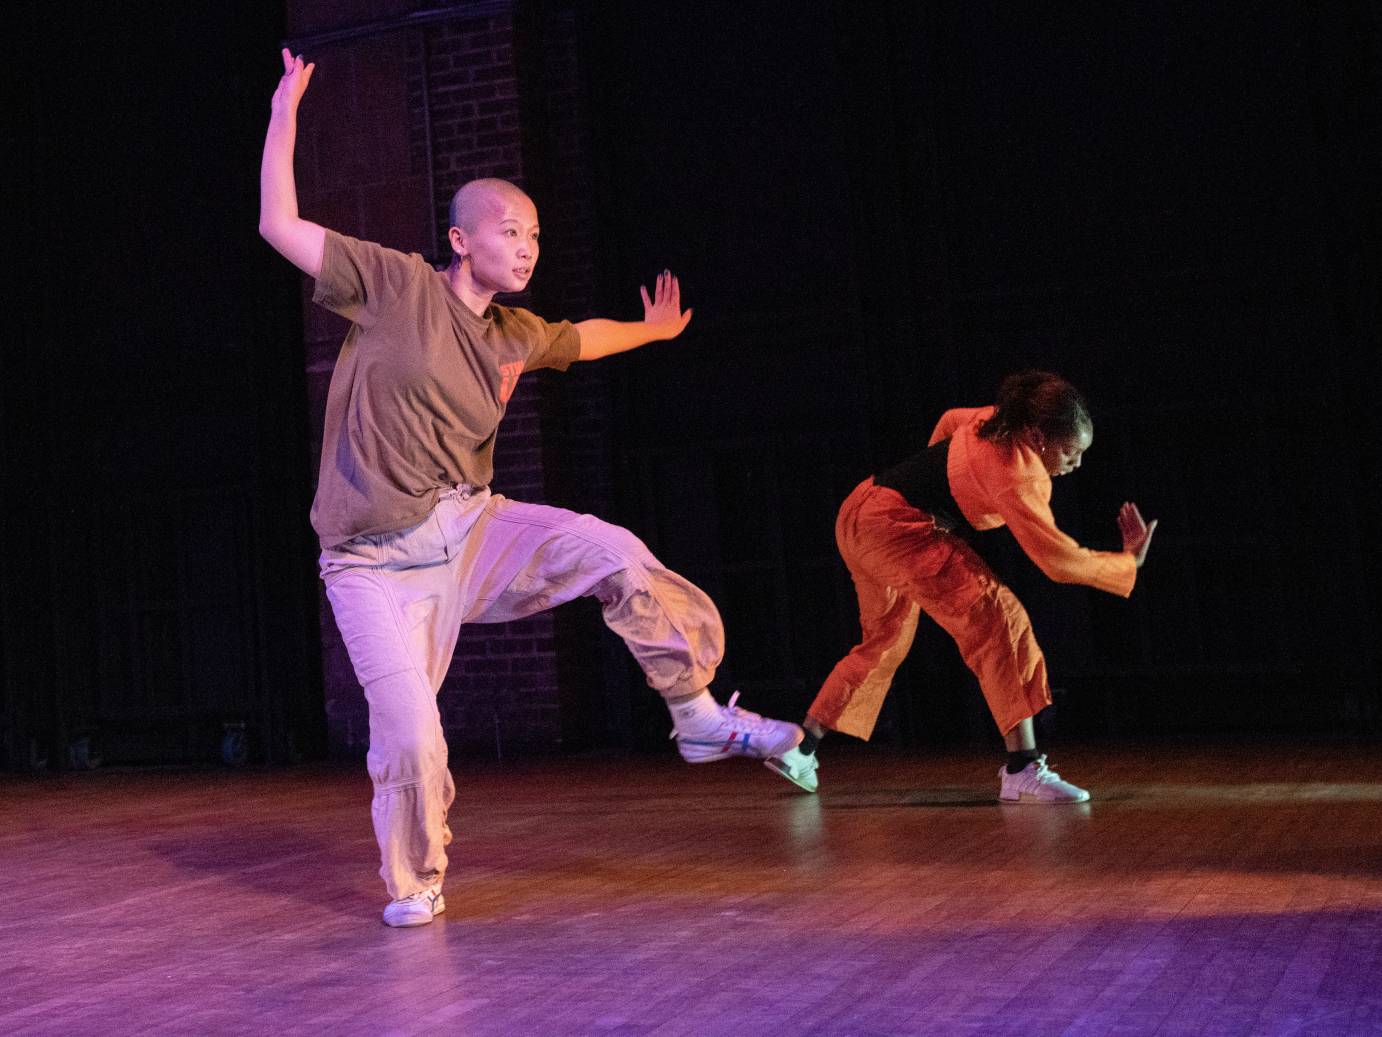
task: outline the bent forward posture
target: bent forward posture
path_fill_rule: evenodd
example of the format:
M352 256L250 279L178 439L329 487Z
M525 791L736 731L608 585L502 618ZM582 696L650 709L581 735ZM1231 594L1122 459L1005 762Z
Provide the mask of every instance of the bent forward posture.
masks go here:
M1053 478L1074 472L1092 443L1093 425L1081 394L1054 374L1032 371L1006 378L994 406L947 410L933 431L929 448L861 484L843 502L836 524L837 543L858 592L862 641L834 667L807 713L804 742L766 764L809 792L818 788L816 745L829 729L868 739L895 674L911 645L922 610L951 635L975 676L1008 750L1008 762L1000 771L999 800L1024 803L1082 802L1090 795L1050 770L1036 747L1033 717L1052 702L1045 661L1023 606L964 539L964 533L1007 525L1024 551L1047 576L1059 582L1084 584L1126 597L1145 558L1156 523L1145 524L1135 504L1124 503L1117 518L1125 550L1112 552L1085 549L1057 528L1049 506Z

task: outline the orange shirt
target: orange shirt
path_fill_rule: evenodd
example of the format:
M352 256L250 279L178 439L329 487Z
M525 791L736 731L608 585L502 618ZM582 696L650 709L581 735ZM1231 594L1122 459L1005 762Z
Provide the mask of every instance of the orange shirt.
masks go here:
M950 437L947 471L951 492L969 524L982 531L1007 525L1028 557L1054 582L1084 584L1125 597L1131 593L1136 577L1136 564L1132 553L1099 551L1082 547L1057 527L1050 508L1051 478L1035 450L1020 442L1005 444L979 438L978 429L995 411L992 406L980 408L955 408L944 413L932 434L930 445Z

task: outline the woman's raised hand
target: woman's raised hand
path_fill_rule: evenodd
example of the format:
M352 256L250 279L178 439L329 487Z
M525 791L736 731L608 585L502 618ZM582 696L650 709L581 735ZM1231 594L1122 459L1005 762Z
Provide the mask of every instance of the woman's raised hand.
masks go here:
M281 52L284 68L284 72L271 101L271 110L275 112L294 113L297 108L301 98L307 87L315 67L313 63L304 64L301 55L294 57L288 49L284 48Z
M1125 551L1132 553L1139 569L1145 560L1150 543L1157 524L1155 519L1148 523L1144 520L1136 504L1131 502L1123 502L1118 515L1118 523Z

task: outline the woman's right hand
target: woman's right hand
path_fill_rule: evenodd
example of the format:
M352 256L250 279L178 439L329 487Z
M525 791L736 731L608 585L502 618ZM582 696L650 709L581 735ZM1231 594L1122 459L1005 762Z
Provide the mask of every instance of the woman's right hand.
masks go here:
M1118 523L1125 551L1132 554L1139 569L1145 560L1152 536L1157 525L1157 520L1153 520L1149 523L1145 522L1136 505L1130 502L1123 502L1118 515Z

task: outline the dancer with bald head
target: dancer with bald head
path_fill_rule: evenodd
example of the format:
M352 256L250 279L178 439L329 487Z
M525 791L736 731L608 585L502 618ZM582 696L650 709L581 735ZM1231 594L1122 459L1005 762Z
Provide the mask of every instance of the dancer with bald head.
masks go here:
M479 221L487 215L501 212L505 201L512 200L532 202L520 188L508 181L496 178L479 178L462 185L454 194L449 209L449 225L473 232Z
M319 564L331 606L369 707L373 821L389 896L382 918L391 926L427 925L444 907L448 809L455 795L436 699L463 623L506 623L586 595L600 600L606 624L623 638L652 686L668 704L681 756L694 764L740 755L764 759L782 755L802 740L801 728L716 702L707 689L724 652L719 614L705 593L664 567L632 533L587 515L510 500L490 491L496 430L520 377L529 371L592 360L679 336L692 316L680 306L678 278L664 270L651 294L642 286L643 321L547 322L526 310L497 305L495 295L525 289L539 256L539 219L534 201L507 180L483 179L464 184L451 200L448 268L437 272L417 254L408 255L331 231L299 216L293 167L298 106L315 67L284 50L284 72L272 101L261 169L260 233L277 251L316 281L314 301L351 321L328 391L319 479L311 516L322 549Z

